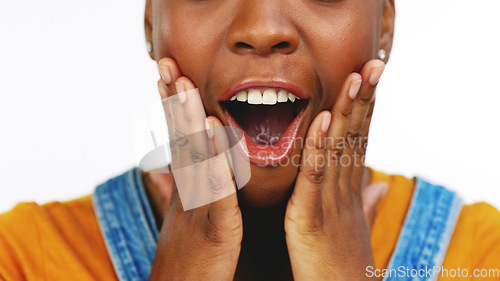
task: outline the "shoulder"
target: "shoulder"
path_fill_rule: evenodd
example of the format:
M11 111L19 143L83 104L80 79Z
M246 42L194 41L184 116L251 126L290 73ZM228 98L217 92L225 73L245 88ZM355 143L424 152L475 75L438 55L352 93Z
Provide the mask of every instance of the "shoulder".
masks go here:
M102 273L112 271L112 266L107 253L94 212L91 197L87 196L82 198L66 202L53 202L42 205L34 203L20 203L10 211L0 215L0 247L3 251L0 255L0 275L8 280L24 280L39 279L43 276L48 280L57 280L67 277L73 280L93 280ZM79 272L79 277L69 276L75 272Z
M42 205L33 202L17 204L11 211L0 215L0 236L4 238L9 237L13 242L17 241L16 237L22 237L21 241L37 244L51 239L53 235L64 236L77 236L82 237L93 236L98 230L97 222L94 213L90 195L82 198L66 202L53 202ZM46 237L41 241L38 236L42 234L52 234ZM78 233L74 233L76 229Z
M467 268L471 270L478 268L498 268L498 262L500 258L500 212L492 206L483 202L463 206L458 217L442 268ZM372 229L371 238L375 261L378 268L385 268L391 256L399 237L400 232L412 200L415 188L415 180L399 175L391 175L370 169L372 173L372 182L384 181L388 183L389 190L377 207L377 214Z
M6 280L24 280L27 273L17 270L25 264L29 264L30 268L33 272L43 272L43 265L40 263L33 263L29 260L42 260L42 252L40 246L40 235L36 226L38 219L33 215L33 211L39 207L36 203L22 203L17 205L10 211L0 215L0 249L2 249L0 256L0 275Z
M446 257L444 267L453 268L460 266L468 268L471 270L478 269L498 268L498 262L500 259L500 213L495 207L483 202L473 204L464 206L458 219L454 234L450 243Z

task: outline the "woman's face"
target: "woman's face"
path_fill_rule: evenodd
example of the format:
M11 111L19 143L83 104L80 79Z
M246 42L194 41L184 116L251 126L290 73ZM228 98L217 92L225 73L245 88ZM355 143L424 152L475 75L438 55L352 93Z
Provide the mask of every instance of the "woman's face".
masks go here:
M390 51L394 13L393 1L380 0L148 0L146 7L146 37L153 42L155 60L170 56L176 60L183 74L191 79L199 90L207 115L219 118L224 125L229 126L232 118L257 145L249 152L256 160L252 162L251 180L239 193L240 199L253 206L272 206L284 200L289 195L297 173L302 141L312 120L322 110L331 109L346 78L351 72L359 72L365 62L375 57L380 47ZM238 101L228 101L238 89L256 88L263 91L269 88L278 91L282 89L302 97L301 101L281 103L274 105L253 105ZM263 149L263 144L283 144L277 142L280 136L296 142L292 147L272 150ZM298 125L296 132L289 126L293 123Z

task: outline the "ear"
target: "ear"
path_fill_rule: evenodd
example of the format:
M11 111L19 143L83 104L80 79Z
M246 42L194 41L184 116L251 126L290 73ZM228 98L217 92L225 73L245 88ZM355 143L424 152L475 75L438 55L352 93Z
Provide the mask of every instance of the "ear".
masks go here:
M386 63L389 58L392 49L394 32L395 22L395 5L394 0L384 0L382 16L381 30L380 45L380 49L384 49L386 52Z
M152 15L151 0L146 0L144 20L145 34L146 43L149 42L154 45L153 43L152 28ZM151 59L155 60L154 53L154 49L153 47L150 53L149 51L149 57L150 55Z

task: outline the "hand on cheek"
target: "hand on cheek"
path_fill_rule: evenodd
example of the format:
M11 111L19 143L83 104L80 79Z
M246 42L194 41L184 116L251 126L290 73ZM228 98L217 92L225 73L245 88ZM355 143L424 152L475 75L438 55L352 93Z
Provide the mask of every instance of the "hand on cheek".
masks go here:
M218 182L222 185L227 182L217 181L218 170L216 165L207 164L209 157L218 149L225 151L229 146L228 141L219 134L213 134L213 127L222 125L218 119L211 117L206 119L201 98L188 92L196 87L189 78L183 76L174 60L167 58L160 61L159 69L162 78L158 83L159 91L162 99L178 95L165 111L171 141L172 159L171 168L174 172L175 180L162 183L172 185L171 188L157 188L161 190L171 190L172 193L166 206L155 257L149 280L233 280L241 248L242 234L242 218L233 183L226 185L232 193L220 200L198 207L189 207L190 199L194 200L203 197L202 190L211 190L204 187L202 183ZM181 192L196 192L192 198L181 200ZM188 141L177 144L179 139ZM213 139L213 144L207 140ZM161 180L155 183L162 184Z
M158 80L158 88L160 96L163 99L169 96L175 95L180 92L184 92L192 90L197 88L193 81L189 78L187 76L183 76L180 70L178 65L174 59L167 57L161 59L158 64L158 69L160 73L162 79ZM223 126L222 122L217 118L213 116L209 116L207 117L209 124L210 122L211 127L218 126Z
M365 167L363 162L366 149L368 133L374 104L374 92L385 66L381 60L372 60L365 64L360 74L354 72L348 76L332 111L322 111L312 123L307 134L295 187L287 206L285 221L286 237L294 279L299 280L355 280L366 279L366 266L373 266L373 260L367 221L372 220L373 208L375 204L363 205L361 185ZM376 190L374 197L380 198L380 193L388 189L376 187L366 189L371 191Z

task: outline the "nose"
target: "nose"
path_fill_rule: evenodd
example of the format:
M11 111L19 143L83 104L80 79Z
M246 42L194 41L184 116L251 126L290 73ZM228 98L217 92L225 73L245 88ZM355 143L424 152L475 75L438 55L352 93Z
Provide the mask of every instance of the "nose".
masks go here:
M275 53L289 54L295 52L299 44L300 37L297 30L282 8L284 1L268 0L242 0L234 16L226 37L226 44L231 51L238 54L254 54L264 56Z

